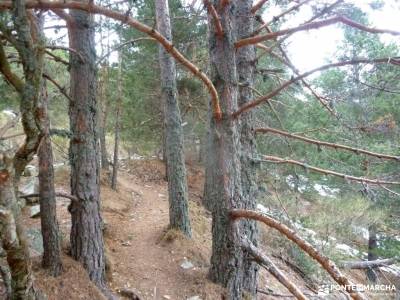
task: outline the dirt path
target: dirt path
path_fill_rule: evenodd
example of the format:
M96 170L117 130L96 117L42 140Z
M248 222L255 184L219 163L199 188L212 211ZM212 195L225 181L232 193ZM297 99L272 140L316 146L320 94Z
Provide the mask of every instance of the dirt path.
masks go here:
M202 299L220 299L219 290L205 279L208 266L209 245L204 243L204 237L198 231L200 222L196 222L196 216L192 217L193 221L194 237L192 241L186 240L172 232L166 230L168 223L168 212L167 189L165 182L144 182L132 176L126 174L119 177L119 194L131 195L131 199L117 199L126 202L126 208L121 208L125 205L114 201L109 201L104 198L112 195L103 192L104 210L104 216L107 223L106 238L108 253L113 267L111 271L112 275L111 286L117 290L123 288L131 289L144 299L186 299L191 297L198 296ZM185 269L180 265L188 260L193 264L193 268ZM193 216L200 208L195 203L191 203L192 212Z

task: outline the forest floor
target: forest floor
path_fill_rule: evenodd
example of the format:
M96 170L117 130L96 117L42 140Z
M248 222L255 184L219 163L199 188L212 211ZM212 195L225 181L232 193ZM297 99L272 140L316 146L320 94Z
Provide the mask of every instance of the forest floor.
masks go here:
M207 280L207 274L211 249L211 216L200 204L203 186L204 174L201 168L195 165L188 165L188 182L190 194L190 213L192 225L193 237L190 241L173 231L167 230L168 218L168 199L167 184L164 178L164 166L159 160L136 160L123 163L119 173L118 190L114 191L109 188L108 175L102 173L101 186L102 211L105 224L105 241L109 268L107 272L110 288L124 299L123 292L130 291L143 300L174 299L178 300L221 299L224 292L221 288ZM49 300L95 300L104 298L91 282L82 267L67 255L69 246L70 216L67 210L69 202L65 199L57 199L58 219L63 235L63 253L64 273L57 278L50 277L40 266L40 254L32 251L36 283L47 295ZM279 259L275 259L276 265L296 284L304 291L311 293L316 292L305 280L287 264ZM277 281L264 271L261 271L259 287L264 287L268 281L268 291L285 296L288 292ZM59 167L56 171L56 191L69 192L69 171L67 167ZM26 226L31 231L40 228L40 219L30 218L29 206L23 210L23 219ZM355 282L363 282L361 273L353 272L352 276ZM290 299L286 297L278 298L259 294L258 299ZM329 299L346 299L341 293Z

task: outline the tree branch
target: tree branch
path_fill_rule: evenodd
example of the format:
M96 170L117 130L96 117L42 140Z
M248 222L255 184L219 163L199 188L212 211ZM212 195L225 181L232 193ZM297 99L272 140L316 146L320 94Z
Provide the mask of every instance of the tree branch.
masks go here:
M377 153L362 149L339 144L321 141L302 136L294 134L284 131L272 128L266 127L264 128L259 128L255 129L255 132L264 133L269 133L276 134L291 138L297 139L305 142L314 144L318 146L323 146L330 147L336 149L342 149L353 152L357 154L363 154L380 158L381 159L386 159L400 161L400 157L398 156L389 155L385 154Z
M337 16L329 19L308 23L295 27L282 30L275 32L265 34L247 38L240 40L235 43L235 47L238 48L248 45L256 44L260 42L276 38L283 35L290 34L301 31L305 31L313 29L317 29L328 26L338 23L341 23L357 29L371 33L385 33L393 35L400 35L400 32L392 30L386 29L382 29L372 28L359 23L353 21L345 17L341 16Z
M223 35L223 29L220 20L219 16L215 8L209 0L204 0L204 3L207 8L208 11L211 15L214 21L214 22L216 29L216 34L220 39Z
M268 0L260 0L254 5L253 6L251 10L251 13L255 14Z
M56 86L59 91L71 102L73 102L71 97L68 94L65 89L65 87L63 87L51 77L48 74L44 73L43 72L43 77L47 79L55 86Z
M76 50L72 48L63 46L50 45L46 45L46 48L52 50L63 50L71 52L75 54L79 57L80 61L83 62L85 61L84 58L81 53L80 53Z
M8 83L9 82L20 94L23 90L24 82L15 74L11 71L11 68L8 60L2 43L0 41L0 72L2 73Z
M60 9L74 9L83 10L93 14L100 14L119 21L132 27L156 39L165 49L169 53L179 62L187 68L192 74L200 79L206 86L211 96L214 119L218 120L222 120L222 114L220 106L218 93L210 79L196 66L181 54L172 43L171 43L155 29L140 22L123 12L113 10L91 3L86 3L75 1L66 1L68 0L61 1L39 0L26 0L26 8L51 9L49 10ZM12 7L12 2L7 0L0 2L0 10L9 9Z
M394 264L397 262L397 258L390 258L388 259L384 259L368 261L353 261L343 262L342 264L344 268L351 269L366 269L386 266Z
M56 192L55 195L57 197L65 198L70 199L70 200L75 202L79 202L79 199L75 196L68 194L60 192ZM40 197L39 193L35 193L33 194L22 195L18 197L20 198L25 198Z
M130 44L134 45L136 42L145 40L156 41L154 38L144 37L140 37L142 38L139 38L127 41L117 46L110 50L105 54L97 60L96 64L100 64L104 59L108 57L111 53L119 50L125 46Z
M69 62L56 55L55 56L52 52L45 50L45 53L49 55L49 56L53 58L53 60L57 62L61 62L63 64L67 66L69 66Z
M291 12L299 8L303 5L311 1L312 0L304 0L284 11L278 15L273 17L271 21L265 22L258 28L255 31L252 35L258 34L260 32L265 28L269 26L272 22L276 22L278 20L282 17Z
M285 89L290 85L316 72L326 70L335 67L340 67L348 65L362 64L383 63L389 63L395 65L400 65L400 59L396 57L397 58L389 58L367 59L357 59L328 64L314 69L304 73L287 81L277 88L266 95L249 102L239 108L236 112L232 113L232 117L236 118L242 113L264 102L269 100L273 97L280 93L281 91Z
M342 274L333 261L332 262L329 258L322 254L316 249L308 242L299 236L296 232L280 222L271 217L254 211L238 209L230 210L230 216L233 222L241 218L251 219L262 222L268 226L277 230L282 234L292 241L304 251L312 258L318 262L329 274L339 285L343 286L353 299L365 299L364 296L357 292L357 290L352 288L354 286L352 282L346 277Z
M281 270L278 269L269 257L262 253L258 248L245 237L241 242L241 247L246 251L261 265L274 277L292 293L297 299L304 300L308 299L295 284L290 281Z
M263 156L264 160L262 161L267 162L281 164L290 164L297 165L309 170L327 175L331 175L339 177L348 180L379 185L400 185L400 182L387 181L375 179L370 179L362 177L357 177L325 169L318 168L299 161L294 160L290 159L286 159L274 156L269 156L265 155Z

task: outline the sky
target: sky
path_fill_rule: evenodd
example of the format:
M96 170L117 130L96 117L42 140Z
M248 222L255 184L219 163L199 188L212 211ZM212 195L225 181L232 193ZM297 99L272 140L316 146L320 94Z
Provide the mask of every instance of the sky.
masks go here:
M334 54L343 36L340 26L336 25L321 28L321 29L295 33L288 39L286 43L289 55L297 68L304 72L324 64L327 60L334 61ZM368 14L372 26L383 29L400 30L400 0L381 0L385 5L379 10L375 10L370 7L371 0L345 0L345 2L354 4L359 7ZM293 27L302 23L312 16L311 8L307 5L303 5L299 11L290 15L288 22L284 24L282 28L286 28ZM272 7L263 13L263 20L268 21L281 12L280 7ZM383 42L396 42L400 45L400 38L386 34L381 34L380 37ZM66 33L64 29L57 35L51 30L45 32L52 38ZM310 3L322 3L330 4L337 0L314 0ZM117 54L113 53L110 61L118 61ZM202 6L201 0L196 0L196 7ZM185 3L191 4L194 0L181 0ZM111 44L116 41L117 36L111 37ZM54 22L59 24L59 20ZM273 2L280 2L277 0Z
M288 39L287 46L288 52L295 66L302 71L310 70L324 64L327 60L334 61L334 54L343 36L340 26L336 25L327 27L316 30L312 30L305 32L300 32L293 35ZM367 13L373 27L384 29L400 30L400 0L384 0L384 6L379 10L374 10L370 8L369 3L373 1L363 0L348 0L347 3L353 3ZM285 26L292 27L300 24L312 16L312 12L309 6L306 5L301 8L299 12L295 14ZM397 36L393 36L386 34L381 34L380 39L385 42L397 42L400 46L400 38ZM275 15L279 14L280 10L276 8L264 13L264 20L269 20ZM333 3L334 1L326 0L328 1L318 1L322 3Z

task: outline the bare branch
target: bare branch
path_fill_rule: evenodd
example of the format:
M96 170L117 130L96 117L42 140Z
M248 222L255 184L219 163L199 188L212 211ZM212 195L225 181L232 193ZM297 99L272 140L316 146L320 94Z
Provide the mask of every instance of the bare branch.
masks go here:
M22 92L23 90L24 82L14 73L12 71L3 46L1 42L0 43L0 71L3 75L8 83L10 83L18 92Z
M367 59L357 59L328 64L314 69L304 73L287 81L277 88L266 95L249 102L239 108L236 112L232 113L232 117L236 118L242 113L260 104L269 100L273 97L280 93L281 91L285 89L290 85L316 72L326 70L335 67L340 67L349 65L362 64L385 63L389 63L395 65L400 65L400 59L396 57L397 58L389 58Z
M127 41L119 45L118 45L109 51L97 60L96 64L99 64L111 54L111 53L119 50L125 46L130 44L134 45L136 42L145 40L150 41L157 41L153 38L146 37L142 37L140 38L139 38Z
M257 34L265 28L269 26L272 22L275 22L287 14L299 8L303 5L311 1L312 0L304 0L284 11L278 15L273 17L271 21L265 22L260 27L256 29L253 35Z
M388 259L384 259L368 261L352 261L344 262L342 263L344 268L351 269L366 269L386 266L394 264L397 262L397 258L390 258Z
M6 136L2 136L1 135L0 140L5 140L21 136L25 135L26 134L22 132L20 133L13 134Z
M177 50L175 46L157 31L153 28L146 25L140 22L123 12L113 10L91 3L86 3L75 1L66 1L68 0L61 1L39 0L27 0L25 4L27 9L28 8L49 9L54 11L54 9L74 9L83 10L93 14L100 14L119 21L132 27L156 39L165 49L169 53L179 62L187 68L192 74L200 79L206 86L211 96L213 113L216 120L222 120L222 114L220 106L218 93L210 79L196 66L186 58ZM0 4L0 10L10 9L12 6L12 1L2 1Z
M238 209L230 210L230 216L233 221L243 218L256 220L262 222L268 226L277 230L282 234L292 241L303 250L312 258L316 260L330 275L339 285L343 286L353 299L365 299L363 295L359 293L356 289L353 289L354 285L349 279L342 274L333 261L321 253L316 249L308 242L299 236L296 232L280 222L271 217L254 211Z
M304 300L308 299L295 284L290 281L281 270L278 269L270 258L263 253L250 241L246 238L241 241L242 245L241 245L243 249L249 253L258 263L265 267L265 269L283 285L294 295L297 299Z
M73 102L71 97L70 97L66 91L65 87L62 87L60 84L47 74L45 73L43 73L43 77L47 79L53 84L57 87L57 88L69 101Z
M362 177L357 177L325 169L314 167L302 162L290 159L286 159L274 156L270 156L264 155L264 162L276 163L281 164L290 164L297 165L309 170L327 175L331 175L339 177L347 180L373 184L378 185L400 185L400 182L387 181L376 179L370 179Z
M274 32L247 38L240 40L235 43L235 47L238 48L248 45L256 44L260 42L277 38L277 37L301 31L305 31L313 29L317 29L328 26L338 23L342 23L351 27L359 29L359 30L377 34L378 33L385 33L393 35L400 35L400 32L392 30L386 29L380 29L368 27L359 23L353 21L345 17L341 16L337 16L326 20L313 22L304 24L299 26Z
M253 6L251 10L251 14L252 12L253 14L257 12L268 0L260 0L254 5Z
M255 129L255 132L264 133L269 133L276 134L291 138L297 139L305 142L314 144L318 146L323 146L330 147L336 149L342 149L353 152L357 154L363 154L380 158L381 159L386 159L400 161L400 157L398 156L389 155L385 154L377 153L362 149L339 144L321 141L302 136L294 134L284 131L272 128L266 127L264 128L259 128Z
M80 53L76 50L72 48L68 47L52 45L46 45L47 50L48 49L55 50L63 50L71 52L77 55L81 61L82 62L86 61L84 59L84 58L81 53Z
M219 16L215 8L209 0L204 0L204 3L207 8L208 11L211 15L214 21L216 29L216 34L220 39L223 35L223 29L220 20Z
M77 197L72 195L60 192L56 192L55 195L57 197L66 198L71 200L72 201L77 202L80 200ZM40 197L39 193L35 193L33 194L22 195L18 197L20 198L27 198Z
M69 66L69 62L58 56L53 54L53 53L47 50L45 50L45 53L51 57L52 57L54 61L59 62L60 62L65 65L68 66Z

